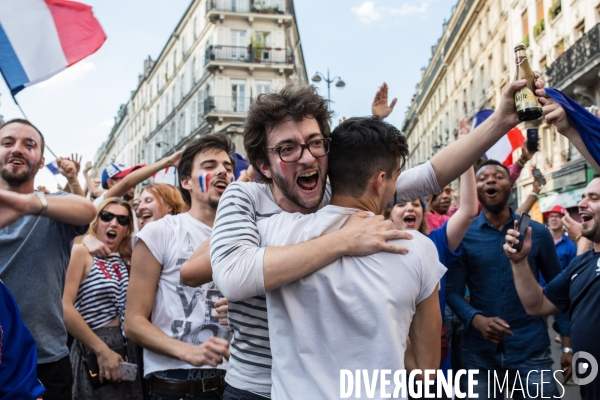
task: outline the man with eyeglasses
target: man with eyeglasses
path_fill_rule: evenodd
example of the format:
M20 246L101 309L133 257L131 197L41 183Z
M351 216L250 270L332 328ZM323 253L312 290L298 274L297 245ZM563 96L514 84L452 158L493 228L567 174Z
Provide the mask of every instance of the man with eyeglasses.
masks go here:
M12 293L21 311L24 323L31 332L37 345L37 376L46 389L44 399L71 399L72 372L67 345L67 332L63 322L62 295L74 238L85 233L96 212L95 207L83 197L60 192L45 196L42 192L34 191L34 179L39 169L44 167L44 138L39 130L27 120L14 119L0 126L0 278ZM21 362L6 356L1 360L3 369L9 364ZM8 337L2 338L0 333L0 347L16 339Z
M232 156L234 149L233 145L226 135L219 133L204 136L190 143L183 152L178 167L182 197L190 208L188 212L175 215L168 215L147 225L135 235L124 325L127 336L144 348L144 376L150 381L149 399L179 398L192 399L220 399L225 386L224 379L227 364L230 329L218 322L226 317L226 311L222 314L221 304L226 301L212 282L198 287L186 286L180 282L180 267L192 254L198 245L210 237L218 203L224 190L234 178L235 162Z
M411 237L410 233L394 230L392 221L384 221L382 216L369 217L366 213L358 213L350 217L342 229L303 243L285 246L261 248L256 222L282 211L312 213L328 204L331 194L326 180L328 161L326 155L332 143L321 141L329 136L331 112L325 99L318 95L314 87L289 85L278 92L261 95L250 108L244 128L244 144L249 161L259 173L260 183L232 183L224 194L218 210L210 245L210 264L207 260L206 245L201 246L181 270L181 280L190 285L198 285L214 279L217 286L229 300L229 322L233 329L231 347L232 355L226 379L228 384L224 399L262 399L270 397L272 356L270 346L266 299L264 293L306 276L343 256L363 256L383 251L405 253L406 249L386 241L393 239L406 239ZM465 138L446 147L425 164L403 172L397 182L397 199L405 201L435 193L459 176L502 136L519 122L514 107L513 93L524 85L524 81L510 83L497 112ZM538 88L543 87L543 81L537 81Z

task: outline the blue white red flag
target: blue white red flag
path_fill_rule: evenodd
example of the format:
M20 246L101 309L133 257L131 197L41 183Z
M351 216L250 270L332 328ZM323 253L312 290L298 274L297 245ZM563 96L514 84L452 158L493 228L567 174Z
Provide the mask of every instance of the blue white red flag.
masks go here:
M61 174L58 168L57 161L55 160L50 163L46 164L46 167L55 175Z
M563 107L572 124L579 134L586 148L596 163L600 164L600 118L596 117L575 101L560 91L552 88L546 88L547 95Z
M484 157L498 161L509 167L513 162L512 153L522 145L524 141L523 133L516 127L512 129L505 135L501 138L485 153ZM479 125L493 114L494 110L485 109L479 111L475 116L473 122L473 129Z
M59 0L1 0L0 5L0 70L10 89L13 96L24 88L48 79L98 50L106 40L106 36L99 23L94 17L90 6L73 1Z

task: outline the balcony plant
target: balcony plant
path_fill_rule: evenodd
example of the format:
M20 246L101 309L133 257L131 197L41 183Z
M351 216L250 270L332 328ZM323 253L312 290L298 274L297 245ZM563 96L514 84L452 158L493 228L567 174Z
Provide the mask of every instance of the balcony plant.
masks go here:
M250 46L253 51L254 62L260 63L262 58L262 53L264 49L265 42L264 37L257 35L255 35L251 37L251 42Z
M543 17L541 18L540 18L534 27L533 31L534 33L534 38L536 38L545 31L545 18Z
M530 40L529 35L525 35L522 42L523 42L524 45L528 48L530 44Z
M553 20L562 12L561 1L562 0L555 0L552 6L549 9L549 13L548 11L551 20Z

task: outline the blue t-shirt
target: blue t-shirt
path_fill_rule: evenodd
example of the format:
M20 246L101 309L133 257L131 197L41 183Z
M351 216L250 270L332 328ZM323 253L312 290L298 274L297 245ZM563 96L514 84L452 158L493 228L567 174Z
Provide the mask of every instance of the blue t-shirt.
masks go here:
M440 261L446 268L450 268L456 259L461 255L462 247L462 242L459 246L456 251L452 251L448 246L447 228L448 222L447 220L440 228L432 231L427 235L433 242L438 252L438 257ZM444 320L445 313L446 293L446 274L440 279L439 294L440 307L442 315L442 320ZM448 370L452 369L451 362L451 352L448 350L446 358L442 361L440 368L446 375Z
M63 320L62 296L74 238L85 233L88 226L75 226L38 215L26 215L11 224L0 229L0 278L12 293L19 307L24 322L36 341L38 352L38 363L42 364L57 361L68 355L67 340L67 333ZM70 195L60 191L49 196Z
M35 342L31 334L23 322L17 304L7 287L0 280L0 398L10 400L36 399L44 392L44 388L37 378L37 351Z
M461 255L462 249L462 242L459 246L456 251L452 251L448 246L447 230L448 220L439 228L430 232L427 236L432 240L438 252L438 256L440 261L446 268L450 269L456 259ZM444 314L446 299L446 275L445 273L440 282L439 294L440 306L442 313L442 318L444 318Z
M571 324L571 337L574 354L580 351L589 352L596 360L600 362L600 340L598 340L598 332L600 332L600 253L589 251L574 259L566 269L547 284L544 294L555 306L564 311L569 311ZM582 400L600 400L600 377L596 377L592 383L580 386ZM585 379L585 375L579 377ZM576 371L579 366L575 366Z

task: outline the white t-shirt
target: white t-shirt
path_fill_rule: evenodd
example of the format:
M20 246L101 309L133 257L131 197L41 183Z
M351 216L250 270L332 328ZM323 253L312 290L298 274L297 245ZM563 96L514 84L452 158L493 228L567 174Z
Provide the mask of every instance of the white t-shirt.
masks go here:
M228 319L233 332L230 350L232 354L225 380L228 384L236 388L268 396L271 389L271 353L269 339L269 326L267 318L267 307L264 287L263 264L264 248L259 246L260 239L257 227L257 222L283 211L275 202L270 186L253 182L242 183L234 182L228 186L221 198L214 224L210 251L214 282L229 301ZM441 192L430 161L401 173L396 183L397 201L409 201L426 195ZM328 181L321 207L327 206L332 195Z
M197 287L190 287L180 283L180 268L200 244L210 237L212 229L186 213L174 215L170 215L149 224L134 236L134 241L142 239L156 259L163 267L159 280L153 309L151 315L151 323L169 336L194 345L199 345L210 337L215 336L229 340L231 335L229 327L219 325L219 321L212 316L216 314L214 303L223 297L213 282ZM193 369L200 368L213 369L211 366L196 367L183 361L144 349L144 376L147 377L154 372L175 369ZM225 361L216 368L227 369L227 361Z
M309 275L266 294L272 356L272 399L294 399L302 392L302 398L314 400L340 398L340 369L367 369L370 374L377 369L404 370L404 355L408 333L417 304L431 295L446 269L439 261L436 248L431 240L415 231L412 240L396 240L394 244L407 247L409 252L405 255L382 252L363 257L343 257ZM262 246L283 246L307 241L339 229L351 215L360 210L329 205L313 214L283 213L257 222Z

